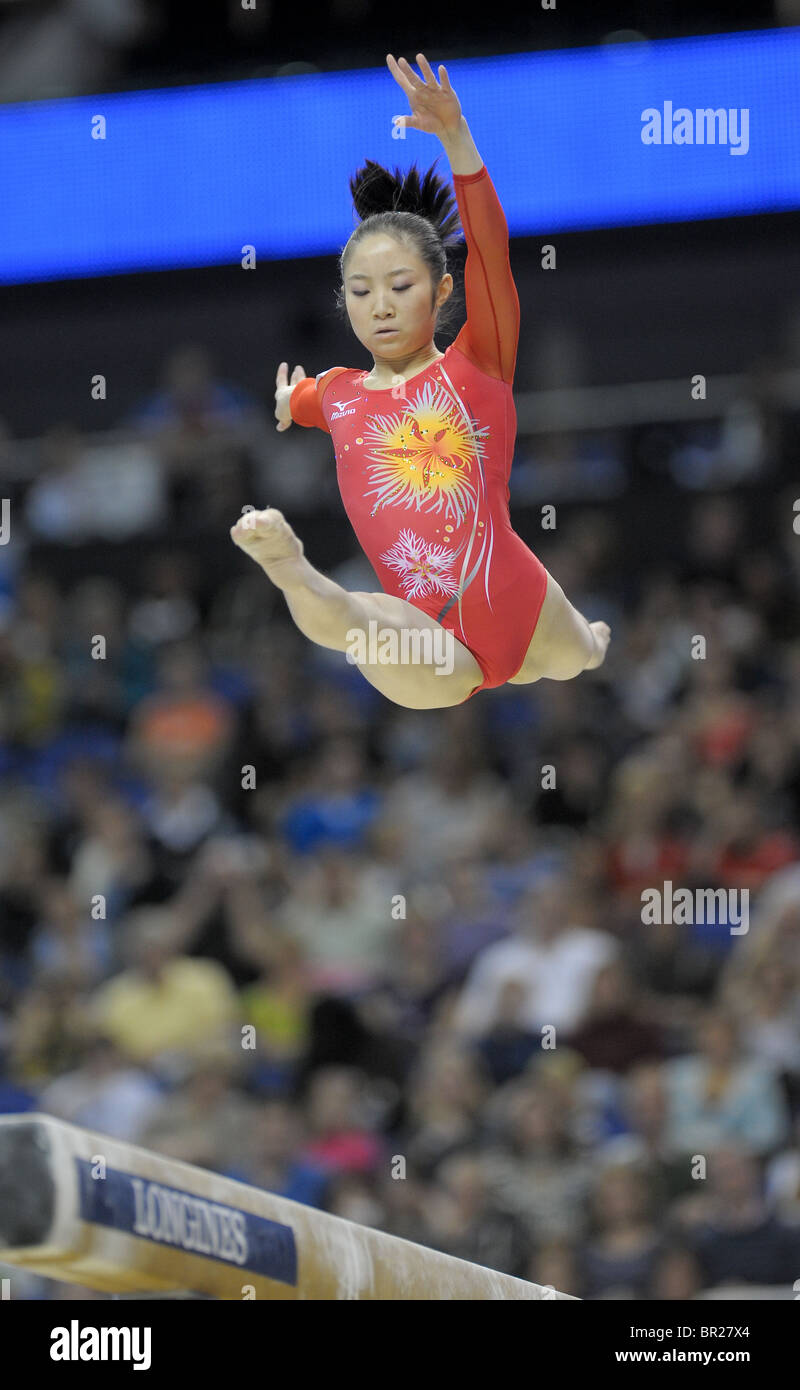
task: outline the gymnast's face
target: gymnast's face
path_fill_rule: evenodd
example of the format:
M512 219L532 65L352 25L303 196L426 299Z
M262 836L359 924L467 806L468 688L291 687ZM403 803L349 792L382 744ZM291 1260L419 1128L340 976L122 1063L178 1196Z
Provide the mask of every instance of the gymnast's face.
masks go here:
M405 361L431 344L439 308L452 292L453 278L446 273L433 296L429 268L408 243L399 241L383 233L376 233L357 243L347 261L344 280L346 306L353 331L365 347L380 361Z

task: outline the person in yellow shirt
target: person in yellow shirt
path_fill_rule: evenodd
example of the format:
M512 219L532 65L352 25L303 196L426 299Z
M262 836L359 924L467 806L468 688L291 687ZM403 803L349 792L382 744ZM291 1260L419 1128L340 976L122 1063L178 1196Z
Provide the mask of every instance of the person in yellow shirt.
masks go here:
M127 919L126 939L131 965L97 989L88 1002L93 1022L114 1039L120 1049L137 1061L154 1063L173 1054L189 1054L208 1044L209 1037L229 1038L232 1048L241 1045L235 1031L239 1013L237 995L227 971L216 961L180 955L176 937L178 923L168 908L141 908Z

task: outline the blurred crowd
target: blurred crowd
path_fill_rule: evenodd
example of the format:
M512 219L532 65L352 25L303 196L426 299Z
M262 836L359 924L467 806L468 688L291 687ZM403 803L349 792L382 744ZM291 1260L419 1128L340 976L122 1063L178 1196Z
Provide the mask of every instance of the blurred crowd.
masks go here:
M746 490L685 491L669 565L632 564L631 538L614 505L569 514L549 536L523 533L583 612L612 623L608 662L574 681L502 688L447 711L407 711L380 698L343 656L313 647L292 628L281 595L227 540L242 505L271 501L293 518L332 494L329 440L295 428L277 450L261 405L214 376L202 351L188 346L166 363L162 388L126 420L124 442L100 447L63 424L45 433L31 477L12 477L10 440L0 452L10 504L0 559L0 1111L48 1113L357 1221L588 1299L789 1298L800 1272L800 550L790 492L777 489L758 528ZM717 905L689 923L644 924L641 894L665 885L749 893L747 930L734 932ZM780 480L790 466L781 431L763 438L764 467ZM27 1298L85 1296L32 1275L22 1280ZM132 547L122 571L95 558L98 540ZM674 446L674 489L697 447L688 436ZM663 520L654 512L635 541L655 549ZM357 557L336 572L364 580Z

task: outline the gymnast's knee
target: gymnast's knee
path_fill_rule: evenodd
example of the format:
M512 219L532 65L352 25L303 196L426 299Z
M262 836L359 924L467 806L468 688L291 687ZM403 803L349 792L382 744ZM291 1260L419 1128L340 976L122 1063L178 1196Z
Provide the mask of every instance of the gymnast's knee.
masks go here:
M594 645L590 646L579 636L574 643L556 649L542 664L542 675L547 678L557 680L572 680L584 671L594 651Z

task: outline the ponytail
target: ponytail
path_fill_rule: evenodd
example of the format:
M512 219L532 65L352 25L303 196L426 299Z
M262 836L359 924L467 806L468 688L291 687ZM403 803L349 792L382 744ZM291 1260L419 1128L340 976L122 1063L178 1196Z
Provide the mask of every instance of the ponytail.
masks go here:
M407 170L395 169L391 172L373 160L368 160L349 180L354 209L360 221L342 251L339 264L342 284L337 295L337 308L346 315L344 283L346 266L353 249L365 236L376 233L385 233L399 240L408 242L427 266L431 277L432 304L441 279L448 272L446 248L461 241L461 229L457 204L451 185L436 172L435 164L422 176L415 163ZM437 328L445 327L453 307L452 294L440 311Z
M396 168L393 173L374 161L369 160L348 180L356 213L362 221L381 213L404 212L418 216L432 224L443 243L447 244L455 240L460 229L459 215L452 188L435 170L435 163L422 177L415 163L406 172Z

